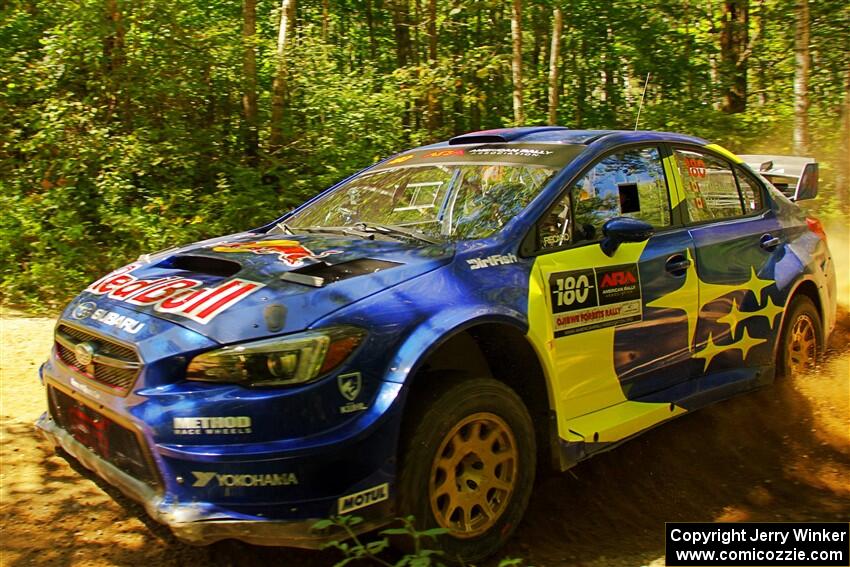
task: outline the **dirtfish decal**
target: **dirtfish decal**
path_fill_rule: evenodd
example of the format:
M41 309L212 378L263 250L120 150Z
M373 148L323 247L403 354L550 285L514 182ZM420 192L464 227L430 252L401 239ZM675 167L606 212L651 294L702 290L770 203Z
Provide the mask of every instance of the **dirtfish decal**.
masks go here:
M304 260L314 260L341 253L339 250L328 250L318 254L294 240L264 240L266 241L223 243L213 247L213 251L228 253L276 254L279 260L293 267L301 266Z
M496 266L513 264L517 262L517 257L513 254L502 255L500 254L496 254L485 258L477 258L467 259L467 263L469 264L471 270L475 270L479 269L492 267Z

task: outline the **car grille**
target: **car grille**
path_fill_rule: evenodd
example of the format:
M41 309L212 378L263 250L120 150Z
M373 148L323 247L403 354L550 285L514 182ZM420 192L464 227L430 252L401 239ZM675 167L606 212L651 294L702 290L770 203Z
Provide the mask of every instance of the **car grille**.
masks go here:
M129 392L140 372L142 365L136 351L130 347L61 323L56 330L55 337L56 352L61 361L84 376L107 387L115 394L125 395ZM76 351L79 345L84 345L90 354L91 361L81 361Z
M153 487L158 486L158 476L150 464L137 434L71 397L55 387L48 386L49 412L55 423L100 457L129 475Z

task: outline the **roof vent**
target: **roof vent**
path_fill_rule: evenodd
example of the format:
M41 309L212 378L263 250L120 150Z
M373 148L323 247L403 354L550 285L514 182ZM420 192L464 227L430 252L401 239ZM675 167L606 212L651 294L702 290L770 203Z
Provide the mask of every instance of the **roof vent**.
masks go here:
M529 134L533 133L557 130L568 130L564 127L552 126L546 127L528 127L497 129L487 130L469 133L454 137L449 140L449 145L473 144L496 143L505 143L519 139Z

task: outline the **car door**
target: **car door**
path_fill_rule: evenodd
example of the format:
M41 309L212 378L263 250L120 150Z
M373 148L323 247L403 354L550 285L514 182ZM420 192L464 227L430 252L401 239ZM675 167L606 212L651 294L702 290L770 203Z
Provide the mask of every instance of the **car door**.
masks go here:
M574 418L666 390L692 377L688 340L694 324L699 292L693 272L694 245L686 228L674 222L668 180L671 174L669 158L664 160L659 146L643 146L616 151L601 158L571 185L536 225L538 253L535 263L529 307L530 333L538 344L545 344L561 432L576 431L568 424ZM602 225L613 217L630 216L651 223L657 232L646 242L624 243L609 257L600 247ZM670 416L667 403L659 404L666 416Z
M683 212L694 240L699 280L700 309L694 342L694 358L700 362L700 373L709 374L729 372L729 379L759 379L759 367L771 366L773 339L780 323L781 303L774 280L775 264L782 259L784 232L774 213L766 206L765 189L761 182L734 162L734 156L725 157L708 149L683 146L672 148L677 178L682 187L684 202Z

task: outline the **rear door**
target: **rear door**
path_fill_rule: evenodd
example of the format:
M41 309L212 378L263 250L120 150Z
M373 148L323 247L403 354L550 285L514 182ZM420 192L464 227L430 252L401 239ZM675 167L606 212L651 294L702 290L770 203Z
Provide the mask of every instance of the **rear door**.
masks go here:
M740 160L734 155L688 146L673 146L672 151L677 180L683 192L683 212L695 243L699 285L700 307L694 342L694 359L699 362L699 372L704 375L733 370L730 379L758 378L759 367L772 364L773 337L778 330L782 309L774 281L775 265L782 258L784 233L774 213L766 206L765 189L761 182L739 166Z

